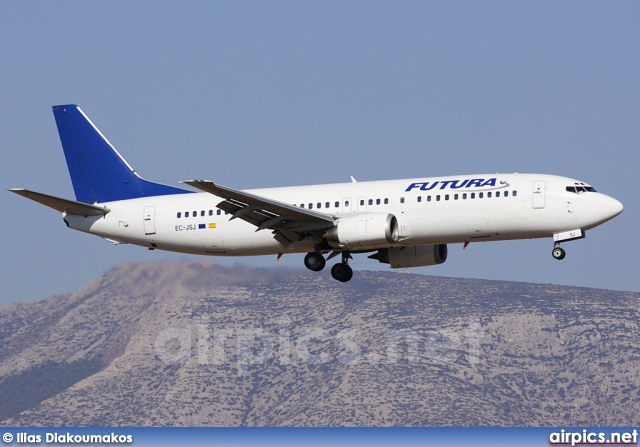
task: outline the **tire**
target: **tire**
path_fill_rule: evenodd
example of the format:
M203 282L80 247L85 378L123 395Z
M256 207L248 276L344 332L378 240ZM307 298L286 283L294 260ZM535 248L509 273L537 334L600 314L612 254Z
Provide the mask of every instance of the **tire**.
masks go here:
M326 264L326 261L323 256L319 253L315 252L308 252L304 259L304 266L310 270L317 272L323 270Z
M353 272L352 268L348 265L343 263L338 263L333 266L331 270L332 277L337 280L341 282L348 282L353 276Z
M555 259L560 260L564 259L566 255L566 251L562 248L561 247L557 247L552 251L552 255Z

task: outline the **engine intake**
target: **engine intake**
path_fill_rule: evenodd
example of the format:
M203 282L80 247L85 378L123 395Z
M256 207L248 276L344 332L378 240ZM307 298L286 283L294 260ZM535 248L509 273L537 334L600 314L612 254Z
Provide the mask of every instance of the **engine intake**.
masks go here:
M373 213L363 213L352 216L339 218L334 227L328 230L325 236L328 242L332 247L339 248L375 248L387 245L392 244L398 241L399 235L398 223L396 218L393 214Z
M437 265L443 263L447 260L448 249L446 244L433 244L427 245L403 247L394 247L381 249L375 254L368 257L372 259L376 259L381 263L389 263L391 268L405 268Z

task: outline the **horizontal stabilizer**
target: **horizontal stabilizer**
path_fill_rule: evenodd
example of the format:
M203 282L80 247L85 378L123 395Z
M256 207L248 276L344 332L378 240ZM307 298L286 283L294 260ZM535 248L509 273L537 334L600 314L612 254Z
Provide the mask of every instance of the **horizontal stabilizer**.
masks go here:
M9 191L30 199L61 212L83 216L94 216L105 215L111 211L109 208L74 201L36 192L20 188L11 188Z

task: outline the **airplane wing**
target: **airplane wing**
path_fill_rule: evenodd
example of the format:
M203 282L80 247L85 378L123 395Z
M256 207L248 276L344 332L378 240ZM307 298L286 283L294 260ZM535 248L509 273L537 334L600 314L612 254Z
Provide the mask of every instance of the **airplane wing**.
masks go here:
M36 192L21 188L12 188L8 190L10 191L61 212L83 216L94 216L105 215L111 211L109 208L74 201Z
M219 185L213 182L204 180L190 180L180 182L225 199L216 206L232 215L231 220L239 218L257 227L256 231L267 229L273 230L275 239L284 245L288 246L298 240L305 233L316 231L323 231L334 226L335 218L327 214L293 206L282 202Z

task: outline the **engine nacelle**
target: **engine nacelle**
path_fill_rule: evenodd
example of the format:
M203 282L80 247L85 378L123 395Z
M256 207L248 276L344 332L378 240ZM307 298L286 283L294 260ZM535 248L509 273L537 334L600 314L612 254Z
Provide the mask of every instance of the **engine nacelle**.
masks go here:
M447 260L448 249L446 244L436 244L434 245L427 245L403 247L396 247L381 249L375 254L369 257L377 260L381 263L389 263L391 268L405 268L437 265L443 263Z
M330 246L337 248L374 248L394 243L398 241L399 235L398 223L396 218L393 214L375 213L363 213L345 217L338 219L335 226L326 232L326 237Z

